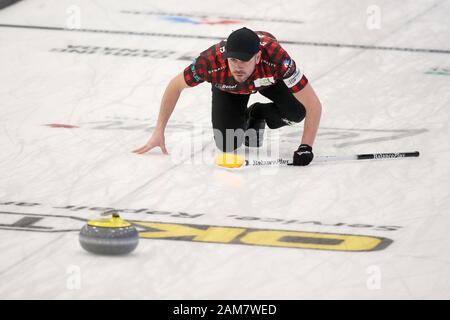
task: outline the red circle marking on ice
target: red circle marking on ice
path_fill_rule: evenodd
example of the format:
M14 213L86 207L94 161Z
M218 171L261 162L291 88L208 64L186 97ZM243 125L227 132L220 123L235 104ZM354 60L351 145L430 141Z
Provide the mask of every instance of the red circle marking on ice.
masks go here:
M201 22L204 24L211 25L221 25L236 24L241 23L241 21L233 20L223 20L213 21L205 19Z
M44 125L46 126L54 128L78 128L78 126L66 124L57 124L53 123L55 124L48 124Z

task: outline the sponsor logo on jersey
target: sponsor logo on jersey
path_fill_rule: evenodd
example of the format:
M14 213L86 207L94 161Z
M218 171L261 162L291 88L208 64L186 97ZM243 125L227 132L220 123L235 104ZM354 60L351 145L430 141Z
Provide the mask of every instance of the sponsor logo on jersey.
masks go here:
M209 74L215 73L225 69L227 67L225 66L221 66L221 67L209 70L208 71Z
M271 62L267 60L262 59L261 62L266 64L270 66L271 67L276 67L276 64Z
M237 88L237 84L233 85L219 84L215 84L215 87L222 90L233 90Z
M254 82L255 87L269 86L275 83L274 77L267 77L269 78L264 78L256 79Z

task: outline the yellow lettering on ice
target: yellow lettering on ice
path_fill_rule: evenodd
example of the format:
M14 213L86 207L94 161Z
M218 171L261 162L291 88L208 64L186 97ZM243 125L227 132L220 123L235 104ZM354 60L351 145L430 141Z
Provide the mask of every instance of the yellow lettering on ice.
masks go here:
M153 229L157 229L159 231L150 231L140 232L140 237L145 238L158 238L162 239L167 238L181 238L188 237L193 241L226 243L230 242L245 231L245 228L214 227L210 226L203 229L178 224L152 223L136 222L134 224Z

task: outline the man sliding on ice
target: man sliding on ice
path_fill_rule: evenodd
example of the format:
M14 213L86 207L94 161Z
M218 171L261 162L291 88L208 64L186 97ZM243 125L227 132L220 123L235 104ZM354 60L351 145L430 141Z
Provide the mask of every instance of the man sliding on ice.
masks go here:
M271 129L275 129L305 120L301 144L293 154L293 165L304 166L309 164L313 159L312 147L318 130L321 114L321 104L313 89L294 61L280 45L274 36L267 32L259 31L255 32L244 27L231 33L227 40L216 44L200 54L184 71L171 80L164 94L156 127L149 141L142 147L132 152L142 154L158 146L167 155L164 138L164 130L183 89L195 86L205 81L212 83L212 123L216 145L222 152L232 152L244 144L249 147L258 147L262 145L265 124ZM269 99L272 103L255 103L247 108L250 95L258 92Z

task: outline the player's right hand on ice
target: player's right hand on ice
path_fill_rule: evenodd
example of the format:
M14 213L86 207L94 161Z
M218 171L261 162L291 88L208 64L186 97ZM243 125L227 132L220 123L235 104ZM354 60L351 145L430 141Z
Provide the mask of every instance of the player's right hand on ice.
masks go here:
M142 147L132 151L133 152L139 154L143 154L147 152L156 147L160 147L162 151L164 154L168 154L167 150L165 146L165 139L164 134L163 132L155 131L152 135L148 142Z

